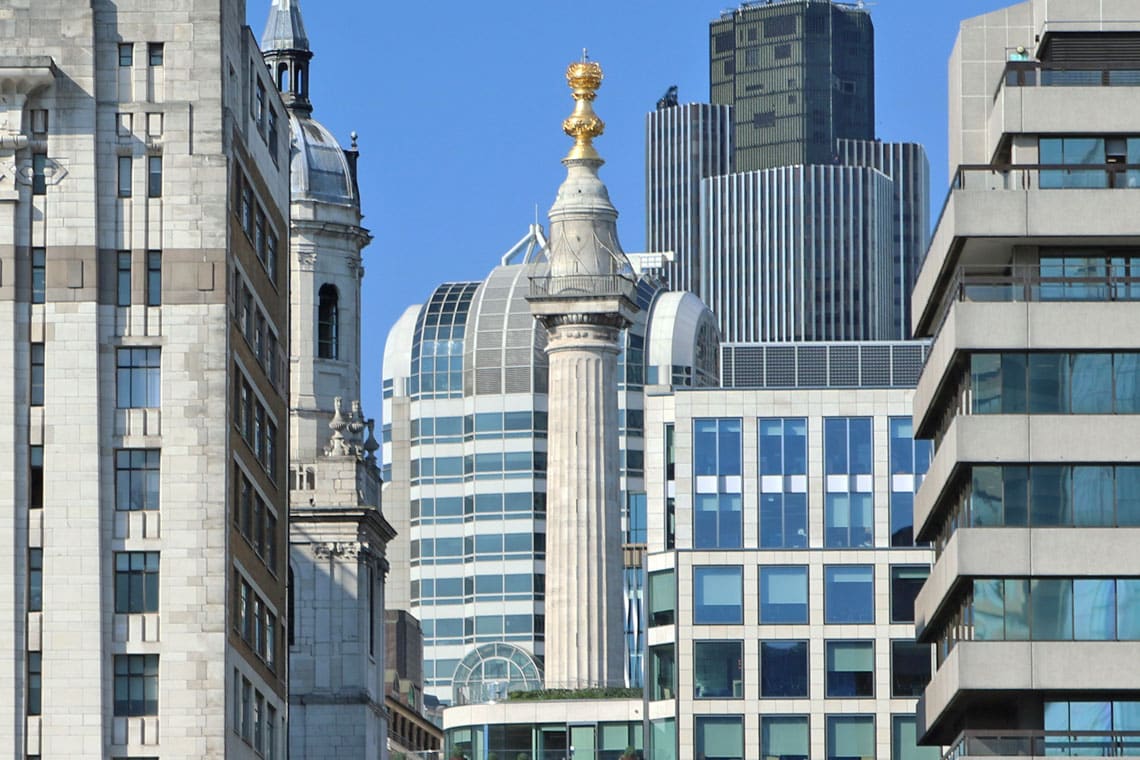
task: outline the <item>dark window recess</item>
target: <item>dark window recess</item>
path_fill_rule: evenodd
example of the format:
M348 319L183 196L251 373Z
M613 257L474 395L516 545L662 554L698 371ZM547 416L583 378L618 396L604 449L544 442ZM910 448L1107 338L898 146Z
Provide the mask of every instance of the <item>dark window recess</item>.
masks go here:
M725 60L723 64L723 72L725 76L730 76L735 74L735 60L731 58Z
M750 41L754 41L758 39L758 30L755 26L747 30L747 39Z
M764 35L766 38L789 35L796 33L796 16L792 14L781 15L768 18L763 20Z
M782 60L790 58L792 54L792 48L791 44L782 44L776 46L774 49L774 58L777 60Z
M745 92L748 93L760 91L764 90L764 85L759 83L755 84L750 84L745 86Z
M775 124L776 116L775 111L757 112L753 118L753 126L757 128L764 128L773 127Z
M714 35L714 53L720 53L733 50L735 46L734 35L730 32L721 32Z

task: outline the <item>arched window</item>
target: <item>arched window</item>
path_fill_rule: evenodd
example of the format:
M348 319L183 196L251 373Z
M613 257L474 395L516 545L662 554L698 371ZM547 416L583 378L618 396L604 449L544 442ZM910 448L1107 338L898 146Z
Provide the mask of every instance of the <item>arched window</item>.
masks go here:
M318 358L327 359L338 359L338 302L339 298L337 288L330 284L323 284L319 290L318 317L317 352Z
M289 67L285 62L278 65L277 76L277 87L280 92L285 93L290 91L291 79L289 72Z

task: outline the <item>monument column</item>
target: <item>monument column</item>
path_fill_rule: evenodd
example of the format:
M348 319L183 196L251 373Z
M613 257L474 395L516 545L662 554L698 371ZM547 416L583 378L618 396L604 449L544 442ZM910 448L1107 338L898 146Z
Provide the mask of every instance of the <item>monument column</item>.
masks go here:
M617 214L597 173L603 161L592 146L592 138L602 134L604 125L591 108L602 79L601 66L585 59L568 67L567 78L575 100L575 110L562 126L577 141L564 161L568 175L550 212L549 275L532 279L529 300L533 314L549 330L547 353L549 357L545 665L546 688L576 688L624 685L624 658L620 480L616 370L621 330L630 324L637 307L633 299L635 277L615 235Z

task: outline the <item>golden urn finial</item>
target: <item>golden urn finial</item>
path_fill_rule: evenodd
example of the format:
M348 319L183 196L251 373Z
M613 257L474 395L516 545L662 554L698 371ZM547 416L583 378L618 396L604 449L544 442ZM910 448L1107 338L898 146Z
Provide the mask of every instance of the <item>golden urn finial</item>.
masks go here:
M602 68L597 62L589 61L587 53L583 48L582 60L570 64L566 71L567 82L575 102L574 112L563 123L563 128L567 135L575 139L575 143L566 157L567 160L580 159L602 160L592 144L592 139L603 134L605 123L593 112L592 103L603 80Z

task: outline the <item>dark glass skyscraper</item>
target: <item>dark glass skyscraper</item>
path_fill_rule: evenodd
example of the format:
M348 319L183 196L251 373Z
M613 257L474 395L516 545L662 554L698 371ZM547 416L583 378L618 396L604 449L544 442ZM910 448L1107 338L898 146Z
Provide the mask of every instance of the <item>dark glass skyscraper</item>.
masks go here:
M710 24L710 92L713 105L733 105L735 130L734 171L741 172L798 164L824 164L836 162L836 139L874 139L874 32L869 12L860 7L823 0L771 0L764 4L746 4L726 13Z

